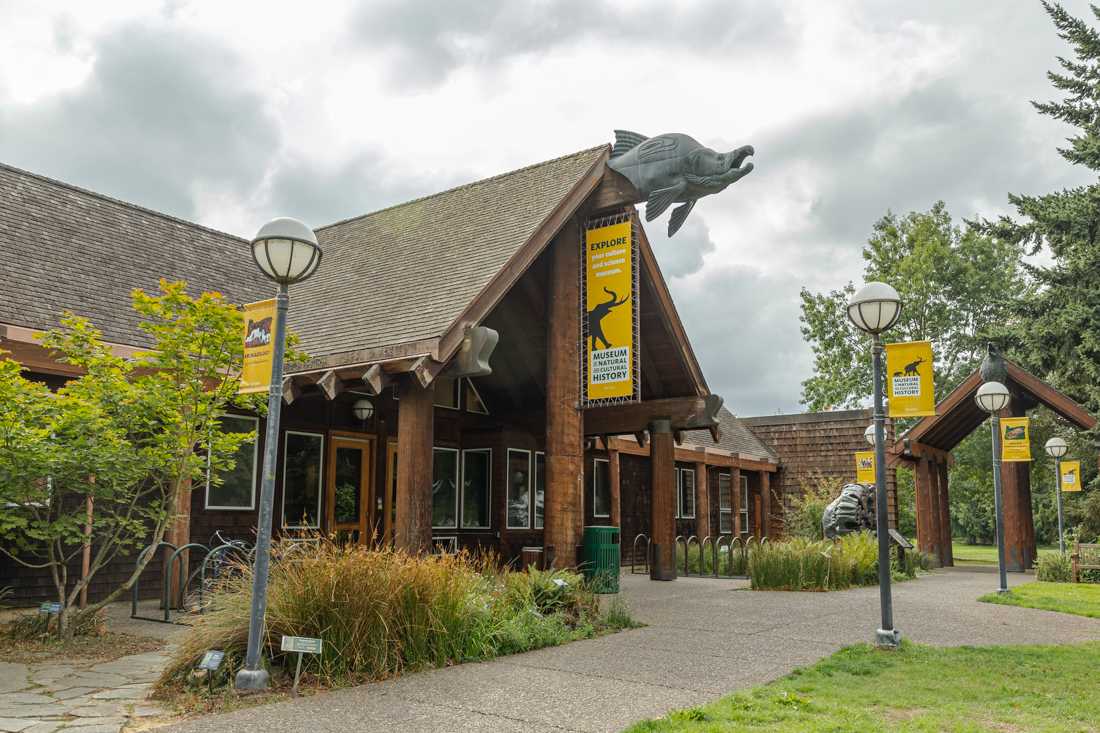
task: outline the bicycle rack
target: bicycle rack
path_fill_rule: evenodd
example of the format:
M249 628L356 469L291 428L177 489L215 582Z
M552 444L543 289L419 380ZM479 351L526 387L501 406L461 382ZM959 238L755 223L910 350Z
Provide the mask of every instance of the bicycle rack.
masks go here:
M166 621L158 618L138 616L138 609L140 578L149 565L145 565L132 587L131 598L131 618L161 622ZM144 549L139 554L135 564L135 569L143 563L149 554L154 554L162 547L167 547L174 551L178 548L175 545L166 541L162 541L154 545L150 545ZM166 618L167 614L168 599L165 592L161 599L166 608ZM167 572L166 577L165 584L167 584L171 572Z
M649 560L650 550L650 540L648 536L643 533L639 533L634 539L632 547L631 562L631 574L640 574L636 569L637 565L638 549L639 541L644 540L643 566L645 575L650 573L650 564Z

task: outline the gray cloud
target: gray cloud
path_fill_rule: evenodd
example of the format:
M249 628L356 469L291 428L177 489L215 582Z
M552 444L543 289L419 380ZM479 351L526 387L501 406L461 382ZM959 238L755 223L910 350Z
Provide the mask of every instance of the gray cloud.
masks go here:
M716 249L708 228L701 216L697 215L688 219L674 238L668 238L665 234L666 229L663 218L655 221L646 226L646 232L665 278L676 278L694 274L703 268L704 256Z
M246 71L242 61L213 38L162 27L130 25L116 28L98 40L92 74L82 85L24 108L8 104L0 113L0 160L183 217L195 217L194 191L204 185L232 194L242 194L257 185L280 141L276 122L266 113L263 95L243 81ZM63 22L55 33L59 46L70 42Z
M718 267L707 271L697 278L674 280L670 285L679 312L712 391L723 396L727 407L737 415L747 416L799 410L800 382L808 373L811 357L799 334L799 282L796 276L771 276L747 267Z
M453 70L468 65L488 67L516 56L544 53L550 49L591 40L614 48L615 63L636 63L640 75L668 70L646 69L643 55L624 54L623 46L650 47L657 45L674 47L686 54L719 56L743 51L749 46L775 45L791 33L777 4L762 0L734 3L727 0L711 0L688 7L674 7L664 2L621 6L601 0L451 0L443 4L432 0L386 0L362 5L352 24L353 43L374 49L384 46L390 54L391 77L396 84L421 86L439 83Z

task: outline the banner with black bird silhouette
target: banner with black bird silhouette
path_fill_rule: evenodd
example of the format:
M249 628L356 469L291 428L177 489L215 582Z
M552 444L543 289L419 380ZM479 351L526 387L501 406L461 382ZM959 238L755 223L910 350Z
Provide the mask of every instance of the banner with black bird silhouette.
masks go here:
M276 315L276 303L273 299L243 305L244 327L244 355L239 388L240 393L267 392L270 386L272 373L274 320Z
M584 341L584 400L585 405L638 400L636 372L637 368L636 351L637 300L636 251L631 220L627 214L590 221L586 227L584 241L584 272L582 292L582 304L585 310L582 320L582 337Z
M909 417L935 415L935 400L933 384L933 358L932 345L930 341L911 342L888 344L884 347L886 353L888 412L890 417Z

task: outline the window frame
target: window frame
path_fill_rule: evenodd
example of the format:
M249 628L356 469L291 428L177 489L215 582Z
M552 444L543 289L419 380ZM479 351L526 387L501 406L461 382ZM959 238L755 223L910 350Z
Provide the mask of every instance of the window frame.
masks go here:
M461 402L461 386L462 378L456 378L438 377L433 388L433 407L456 411L460 411L462 407ZM452 395L454 399L454 405L452 406L436 402L435 396L437 388L449 380L452 384Z
M751 534L749 525L750 523L749 500L749 482L747 474L741 473L739 477L739 497L741 501L739 506L738 515L741 520L741 535Z
M592 516L595 518L610 518L611 514L610 467L610 459L594 457L593 460L592 483ZM607 496L607 513L603 514L596 512L597 471L597 465L601 463L605 464L606 478L608 487Z
M492 526L492 502L493 452L492 448L472 448L461 450L460 463L460 480L458 528L474 530L490 530ZM487 525L465 525L465 503L466 493L465 489L466 477L466 456L472 453L488 454L488 463L486 493L486 502L488 521Z
M456 494L454 503L455 505L455 521L453 525L435 525L433 517L432 529L457 531L461 523L460 507L461 503L462 485L462 476L461 449L442 446L433 446L433 485L434 483L434 467L435 455L437 451L449 453L455 455L455 460ZM434 514L434 497L432 510Z
M462 391L462 409L469 413L483 415L489 415L490 413L483 397L477 389L472 379L465 377L461 381L473 392L483 409L479 410L470 408L468 396L464 388Z
M735 531L733 512L733 495L732 472L719 472L718 477L719 529L719 534L727 533L732 535ZM722 481L724 477L728 483L728 506L722 506ZM727 518L728 524L728 529L723 531L723 517Z
M696 473L694 468L677 468L678 473L677 480L677 500L678 518L687 520L696 518L696 506L697 500L695 478ZM692 511L690 515L686 514L683 507L684 491L684 478L689 472L692 477L691 487L692 505Z
M283 430L282 495L281 520L283 528L293 530L320 530L323 519L323 501L325 489L325 462L326 434L312 431L292 430ZM287 496L286 469L288 453L286 445L288 436L294 434L321 438L319 453L320 460L318 473L317 510L317 526L305 525L292 525L286 524L285 504Z
M532 530L534 521L534 479L532 475L533 461L533 451L526 449L506 448L506 455L505 474L506 480L505 489L505 528L509 530ZM527 467L528 484L527 489L528 499L527 525L519 526L511 524L511 514L509 503L511 496L511 453L522 453L527 455Z
M206 474L206 488L204 496L204 510L221 511L254 511L256 506L256 493L259 465L260 419L256 416L227 413L222 418L242 419L253 421L255 425L255 434L252 444L252 454L253 466L251 484L250 504L246 506L234 506L214 505L210 503L210 496L212 469L208 455Z

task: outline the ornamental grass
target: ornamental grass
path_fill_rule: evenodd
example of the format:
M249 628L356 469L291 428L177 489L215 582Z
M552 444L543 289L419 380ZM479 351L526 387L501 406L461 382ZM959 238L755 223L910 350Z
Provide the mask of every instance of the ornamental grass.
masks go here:
M578 574L564 571L512 571L500 569L494 559L467 554L417 555L321 541L307 545L277 545L271 565L263 656L275 675L293 667L297 655L283 655L279 649L282 635L321 638L324 644L321 655L305 655L303 670L322 686L333 686L388 678L405 672L475 660L556 644L624 626L621 606L605 618L600 614L598 601ZM205 611L180 643L158 684L162 692L190 686L228 685L243 662L247 644L252 578L251 567L243 563L207 597ZM225 661L213 680L197 683L192 672L205 652L214 649L225 651Z
M753 549L749 556L748 569L752 589L757 590L823 591L878 584L877 538L874 534L864 532L848 534L836 540L811 541L801 538L766 543ZM914 579L919 569L929 569L929 559L921 553L907 552L904 566L899 566L896 555L891 552L891 575L896 580Z

